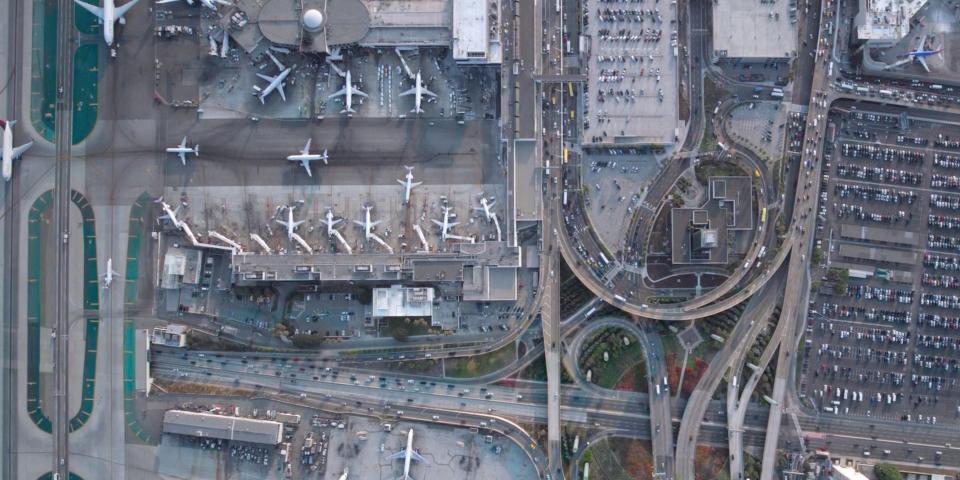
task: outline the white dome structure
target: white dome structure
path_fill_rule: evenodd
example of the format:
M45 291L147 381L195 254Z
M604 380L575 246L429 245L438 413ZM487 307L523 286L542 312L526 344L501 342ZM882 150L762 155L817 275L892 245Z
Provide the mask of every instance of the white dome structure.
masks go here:
M316 9L309 9L304 12L302 21L305 29L311 31L317 31L322 27L324 18L322 13Z

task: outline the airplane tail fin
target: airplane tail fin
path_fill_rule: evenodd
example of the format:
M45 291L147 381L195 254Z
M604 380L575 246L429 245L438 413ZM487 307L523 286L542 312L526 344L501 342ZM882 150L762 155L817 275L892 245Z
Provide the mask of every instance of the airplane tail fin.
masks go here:
M418 108L416 107L411 110L411 113L416 113L420 114L424 113L424 110L422 108Z
M193 148L193 152L197 157L199 154L199 144L195 145L194 150Z
M346 109L344 109L340 111L341 114L348 113L356 113L354 109L350 108Z

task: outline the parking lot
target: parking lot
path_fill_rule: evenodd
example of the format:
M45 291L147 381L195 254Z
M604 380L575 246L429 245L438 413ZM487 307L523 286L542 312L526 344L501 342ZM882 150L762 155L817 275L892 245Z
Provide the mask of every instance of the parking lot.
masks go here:
M585 27L590 39L588 63L589 81L584 106L583 142L589 144L608 144L623 141L630 143L653 143L668 144L676 141L676 129L678 120L677 57L676 6L658 2L624 3L607 0L593 0L584 3Z
M824 165L813 261L818 261L813 279L820 281L810 306L801 390L822 415L855 415L910 424L910 428L941 428L946 424L956 424L960 414L960 390L955 375L960 363L960 214L960 132L953 126L918 120L893 113L874 113L861 109L831 114L823 160ZM903 458L912 452L891 450L890 458Z

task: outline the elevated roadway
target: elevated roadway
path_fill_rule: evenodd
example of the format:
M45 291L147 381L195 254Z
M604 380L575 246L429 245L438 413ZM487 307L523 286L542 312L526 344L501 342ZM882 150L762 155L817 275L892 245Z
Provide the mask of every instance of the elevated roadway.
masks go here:
M738 359L742 357L751 347L756 338L765 326L766 322L760 321L751 321L769 318L780 299L786 275L778 271L776 279L765 286L761 293L750 301L733 330L728 335L723 347L713 358L710 364L691 394L683 412L683 416L677 435L675 477L679 479L695 478L694 467L695 452L702 421L716 389Z

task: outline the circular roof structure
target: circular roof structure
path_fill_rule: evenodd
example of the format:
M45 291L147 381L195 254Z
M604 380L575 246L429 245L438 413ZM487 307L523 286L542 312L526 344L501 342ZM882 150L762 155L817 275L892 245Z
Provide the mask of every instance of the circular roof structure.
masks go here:
M305 29L312 31L316 31L320 29L323 23L324 16L319 10L315 9L307 9L304 13L302 22Z
M328 46L344 45L358 42L366 35L370 28L370 15L362 0L266 0L257 18L260 31L267 40L276 44L294 46L305 52L328 52Z

